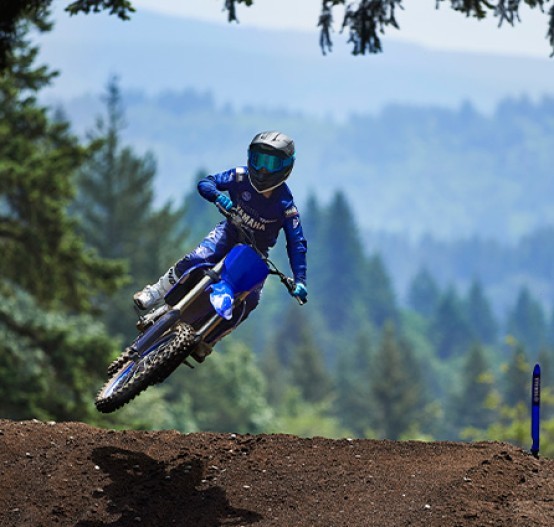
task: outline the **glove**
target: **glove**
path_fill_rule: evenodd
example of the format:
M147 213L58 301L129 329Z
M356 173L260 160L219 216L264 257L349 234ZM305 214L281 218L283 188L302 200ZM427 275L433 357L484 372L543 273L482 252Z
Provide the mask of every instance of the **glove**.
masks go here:
M306 286L302 283L297 283L292 293L292 296L297 297L304 302L306 302L308 293L307 290Z
M219 194L215 201L215 203L219 204L222 207L227 211L229 211L234 205L231 199L230 198L223 194Z

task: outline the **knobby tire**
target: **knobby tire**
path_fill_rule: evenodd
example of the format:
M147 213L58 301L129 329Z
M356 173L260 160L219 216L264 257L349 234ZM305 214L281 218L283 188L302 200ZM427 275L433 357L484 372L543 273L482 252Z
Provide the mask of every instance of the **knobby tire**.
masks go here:
M182 362L190 353L195 342L195 333L193 328L186 324L179 324L171 331L172 337L166 342L160 345L160 349L156 349L149 353L148 360L143 363L144 367L129 380L122 383L108 395L105 394L116 381L132 363L127 352L125 352L109 366L110 378L98 393L95 403L97 410L103 413L110 413L120 408L150 386L164 381ZM144 357L139 360L144 361Z

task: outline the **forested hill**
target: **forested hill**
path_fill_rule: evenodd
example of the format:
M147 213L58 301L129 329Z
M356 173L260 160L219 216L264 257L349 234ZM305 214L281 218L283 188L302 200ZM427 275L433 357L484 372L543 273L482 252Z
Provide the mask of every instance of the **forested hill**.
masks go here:
M554 222L554 210L551 205L551 190L554 186L554 98L546 98L536 103L526 99L506 100L490 115L480 113L468 103L457 109L430 107L390 106L375 115L354 115L343 123L280 111L263 111L252 108L240 110L219 106L211 94L186 89L150 96L137 92L124 94L128 126L125 132L126 139L139 150L151 150L157 156L159 167L156 189L161 198L187 191L199 167L213 172L244 163L246 147L257 129L278 128L286 131L296 139L298 156L292 187L301 203L312 192L325 202L337 190L343 190L353 207L360 228L413 235L431 234L439 238L456 239L477 235L503 241L514 241L539 226ZM91 126L101 109L99 95L61 101L78 132Z
M340 187L346 191L362 227L415 234L426 232L455 238L476 232L502 238L518 236L538 224L554 219L548 196L552 187L553 101L528 102L521 94L535 101L552 92L554 73L549 60L441 52L387 40L384 54L370 57L352 57L337 33L335 50L324 58L317 44L317 31L303 33L289 32L270 38L245 25L223 23L217 25L158 15L140 9L127 24L105 15L66 18L57 11L55 31L41 37L41 59L62 72L47 93L65 107L74 126L80 131L92 125L101 108L99 97L110 74L119 74L127 112L127 139L140 150L152 149L159 161L157 192L162 198L175 195L177 186L187 187L200 166L212 172L244 161L245 147L258 129L281 128L295 138L298 148L298 162L293 186L299 198L305 198L311 189L324 199ZM70 100L87 91L91 98ZM252 78L264 79L262 90ZM499 104L508 97L518 99Z

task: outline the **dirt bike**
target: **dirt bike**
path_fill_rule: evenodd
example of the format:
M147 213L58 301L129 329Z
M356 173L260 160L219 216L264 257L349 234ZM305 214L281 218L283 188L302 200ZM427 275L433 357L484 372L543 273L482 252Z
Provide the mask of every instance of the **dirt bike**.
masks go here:
M233 208L229 211L219 206L219 210L236 229L239 235L239 242L216 265L204 264L185 273L165 296L163 306L152 309L148 314L139 317L137 325L141 332L132 343L108 368L109 379L96 396L95 404L98 411L105 413L113 412L124 405L150 386L162 382L182 363L194 368L187 359L201 346L223 320L238 318L233 328L237 326L244 313L245 298L257 287L261 287L268 275L277 275L291 295L295 287L294 280L280 272L273 262L256 247L253 231L244 222L238 211ZM301 305L307 300L295 297Z

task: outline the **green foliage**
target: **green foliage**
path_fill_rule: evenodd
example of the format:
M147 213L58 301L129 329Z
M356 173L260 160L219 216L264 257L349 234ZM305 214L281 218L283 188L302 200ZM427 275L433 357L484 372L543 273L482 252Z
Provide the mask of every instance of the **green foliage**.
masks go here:
M496 342L498 334L498 325L489 302L485 295L480 281L474 280L472 283L465 302L465 308L470 329L470 331L478 341L487 344L492 344Z
M457 395L454 403L455 425L458 430L469 427L481 429L487 428L492 423L495 416L492 409L485 406L493 394L494 378L486 360L482 347L476 343L471 348L464 359L464 364L462 372L461 390Z
M172 412L177 412L174 419L177 428L185 432L200 430L220 432L259 433L268 429L273 417L273 412L265 398L265 380L256 364L251 350L237 340L223 340L206 360L192 371L186 371L184 367L173 375L165 384L169 390L168 399L171 403ZM185 409L190 409L190 413L183 415Z
M452 286L441 297L439 303L432 320L431 333L431 338L436 348L439 357L446 359L460 355L467 349L468 349L474 338L470 327L464 312L462 304L457 292Z
M497 420L487 428L483 430L469 427L461 433L461 437L468 440L477 441L503 441L511 443L522 448L529 447L530 443L530 421L528 408L524 403L520 403L513 407L505 405L497 407Z
M18 42L21 26L27 23L32 23L42 31L50 29L50 26L45 19L53 0L21 0L15 1L3 0L0 4L0 74L8 67L13 56L17 54ZM129 19L129 13L135 11L129 0L77 0L68 5L66 9L70 14L76 14L80 12L88 13L91 11L98 12L102 10L109 10L111 14L115 14L122 19Z
M317 436L331 438L336 438L347 437L352 435L347 428L345 428L339 423L338 419L332 416L332 401L328 399L314 403L308 403L302 397L298 389L291 387L287 387L285 392L283 401L278 408L276 417L272 425L268 428L267 432L292 434L302 437L312 437Z
M530 352L535 357L541 347L546 344L547 327L543 309L539 302L533 297L527 287L522 287L517 298L515 305L508 316L507 325L507 330L509 334L524 345Z
M520 403L524 403L528 402L530 395L529 386L530 388L530 373L532 370L527 358L525 350L521 344L516 341L512 341L512 355L509 363L505 366L504 371L503 399L506 404L510 406L514 406Z
M388 323L383 332L382 341L378 349L373 363L374 367L372 376L371 393L375 405L374 428L381 438L398 439L415 423L424 406L425 396L420 375L418 371L419 367L409 346L401 345L398 340L393 326Z
M398 322L398 311L395 294L392 283L384 264L383 260L379 254L374 254L369 259L366 266L362 268L361 276L365 277L364 284L366 289L362 289L362 295L369 311L369 319L376 327L381 328L388 322L394 323Z
M440 291L438 286L430 273L427 269L423 268L414 276L409 287L408 294L408 306L425 317L430 317L435 311L438 305L440 295Z
M105 258L126 260L130 275L127 286L122 289L103 307L107 310L105 319L111 332L129 337L134 333L135 314L131 307L131 295L147 283L153 283L181 254L185 231L181 225L183 212L182 208L175 210L170 202L158 209L154 208L153 180L156 174L156 164L152 154L148 153L141 157L134 153L132 149L121 145L121 133L124 126L123 102L116 78L110 78L105 94L106 118L99 117L95 131L90 134L97 146L93 154L79 172L78 193L74 208L87 244Z
M107 291L116 286L122 270L119 264L99 259L93 251L86 250L82 241L75 231L75 221L68 216L67 209L74 194L73 177L89 153L70 132L68 123L62 120L54 120L49 116L48 109L39 105L36 98L39 90L50 82L52 75L46 68L32 65L38 51L27 44L23 33L17 45L17 53L6 72L0 78L0 246L2 250L0 273L3 278L11 280L33 294L40 304L57 308L66 307L77 310L91 309L91 300L98 292Z
M341 26L343 30L348 28L349 34L348 42L352 44L352 53L356 55L368 53L377 53L382 51L381 36L389 28L400 29L396 16L396 11L404 8L402 0L391 0L346 2L346 0L322 0L321 12L318 23L320 30L320 46L324 54L332 50L333 12L335 7L339 6L343 10L344 14ZM497 18L499 26L506 22L511 25L520 21L519 8L521 0L516 0L509 2L492 3L487 0L451 0L451 8L467 17L482 19L489 15ZM228 12L229 21L237 20L235 4L242 4L249 6L253 4L253 0L225 0L224 7ZM554 49L554 12L550 11L549 18L548 37L551 45ZM544 1L531 1L525 0L525 4L532 8L539 8L544 12ZM437 10L441 2L436 2Z
M32 297L18 288L3 287L0 308L0 413L3 417L14 419L38 418L43 419L97 421L97 414L93 404L95 392L99 389L106 365L115 355L117 343L107 335L104 328L89 315L70 316L61 312L43 311Z
M68 5L66 9L72 16L81 12L87 14L91 12L100 12L107 9L111 15L116 14L121 20L128 20L130 17L130 13L134 12L135 10L130 1L126 0L76 0Z
M339 352L336 371L336 396L335 409L337 416L342 424L351 429L356 437L364 437L372 420L372 416L375 412L375 404L372 396L373 362L373 351L371 345L371 336L364 330L351 345L343 347Z
M303 399L309 403L316 403L321 401L329 395L331 390L331 380L327 371L325 365L321 351L316 346L310 326L305 315L297 314L294 320L294 324L298 329L299 337L291 351L290 368L290 381L292 385L298 388ZM290 311L297 306L293 306Z

